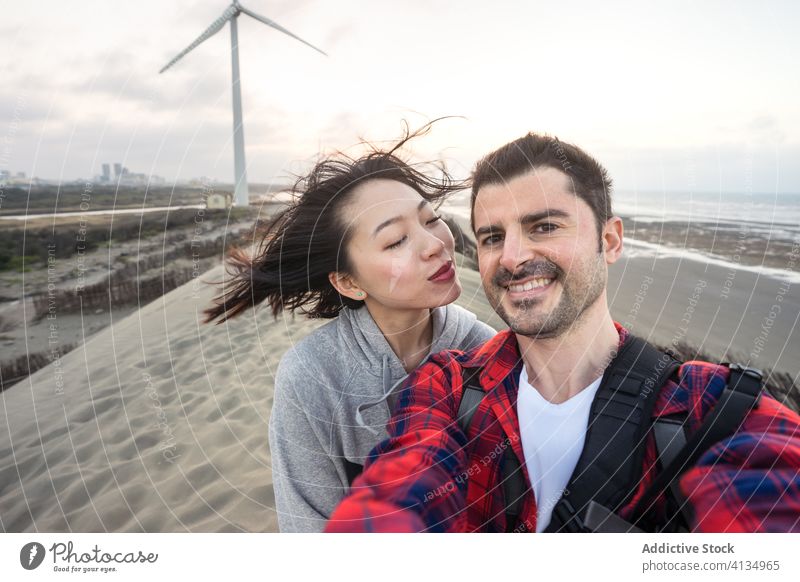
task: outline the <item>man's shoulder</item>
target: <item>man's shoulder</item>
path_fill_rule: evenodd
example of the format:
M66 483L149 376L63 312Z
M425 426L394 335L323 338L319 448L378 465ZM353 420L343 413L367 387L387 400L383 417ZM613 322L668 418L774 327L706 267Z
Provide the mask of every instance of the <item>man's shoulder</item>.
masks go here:
M676 373L662 386L656 406L656 411L663 415L693 411L698 412L708 409L716 403L727 384L730 372L727 365L698 360L690 360L680 364Z
M699 385L704 385L712 381L720 381L724 384L727 380L729 375L729 370L728 365L699 360L689 360L681 364L679 370L680 381L688 386L695 387Z
M447 349L430 355L428 359L429 363L442 367L455 364L461 367L482 367L500 350L504 348L514 334L508 329L496 333L487 339L470 348L465 350L459 349Z

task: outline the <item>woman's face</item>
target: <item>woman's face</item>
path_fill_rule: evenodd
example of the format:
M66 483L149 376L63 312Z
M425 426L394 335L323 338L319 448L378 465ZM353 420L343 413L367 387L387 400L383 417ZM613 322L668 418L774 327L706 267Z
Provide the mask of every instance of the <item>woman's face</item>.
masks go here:
M394 180L376 179L357 186L351 194L350 200L340 210L345 225L353 230L347 251L352 267L351 279L358 289L346 294L355 299L363 299L397 309L419 309L435 307L452 303L461 294L461 285L455 273L454 250L454 239L448 227L424 198L410 186ZM358 296L360 290L366 296Z

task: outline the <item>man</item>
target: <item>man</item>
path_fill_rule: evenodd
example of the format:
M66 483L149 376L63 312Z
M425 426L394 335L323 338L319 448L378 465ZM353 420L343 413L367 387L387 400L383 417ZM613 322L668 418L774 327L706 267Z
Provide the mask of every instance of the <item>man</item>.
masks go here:
M581 149L546 136L529 134L484 157L474 170L471 206L481 280L490 303L509 328L470 352L448 351L433 355L407 379L388 428L389 438L375 447L350 492L332 515L325 531L527 531L544 531L553 517L553 509L570 491L566 489L584 446L591 406L604 372L627 341L629 332L612 319L607 303L607 267L620 257L623 247L622 221L611 212L610 181L604 168ZM800 531L800 417L765 393L732 436L715 443L679 477L677 491L691 531L719 532L758 531ZM727 366L695 361L682 364L678 372L657 385L651 415L654 420L684 414L690 434L698 430L725 388L732 373ZM641 477L635 489L625 494L614 515L628 521L659 472L658 451L653 434L642 435ZM463 369L479 368L478 383L484 393L465 434L456 421L464 391ZM518 516L508 515L503 466L509 453L520 463L525 485ZM666 495L659 495L646 509L647 519L656 526L670 520Z

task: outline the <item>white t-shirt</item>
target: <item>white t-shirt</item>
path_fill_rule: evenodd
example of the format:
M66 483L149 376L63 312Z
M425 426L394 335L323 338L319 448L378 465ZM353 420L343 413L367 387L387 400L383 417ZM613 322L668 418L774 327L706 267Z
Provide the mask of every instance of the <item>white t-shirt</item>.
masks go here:
M584 445L591 405L602 379L602 375L576 395L561 404L554 404L548 401L529 383L527 372L524 365L519 380L517 408L522 446L529 476L532 482L537 506L537 532L543 531L549 524L553 508L560 498L577 464Z

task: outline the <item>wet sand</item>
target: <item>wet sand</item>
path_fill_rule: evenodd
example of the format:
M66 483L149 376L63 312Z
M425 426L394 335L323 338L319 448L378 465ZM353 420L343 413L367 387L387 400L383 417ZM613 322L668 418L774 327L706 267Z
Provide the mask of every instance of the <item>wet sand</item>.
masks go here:
M629 252L610 268L608 293L612 314L616 320L642 336L664 345L676 342L688 343L724 361L735 361L762 368L774 368L797 377L800 371L800 285L789 280L766 276L753 272L680 257L632 256Z

